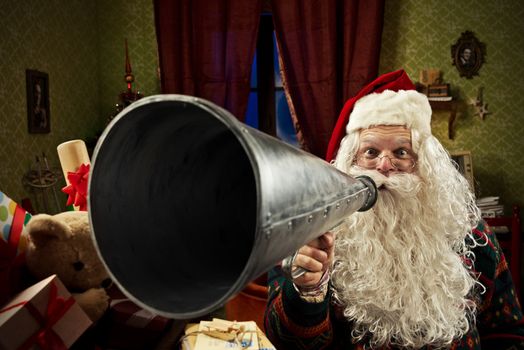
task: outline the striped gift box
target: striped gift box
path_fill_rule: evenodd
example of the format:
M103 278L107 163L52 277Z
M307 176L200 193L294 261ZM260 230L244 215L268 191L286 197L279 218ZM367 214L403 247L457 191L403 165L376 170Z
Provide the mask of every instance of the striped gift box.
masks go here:
M142 308L134 303L121 292L115 284L106 291L111 299L109 309L104 316L97 328L100 332L103 328L101 340L100 346L112 348L133 349L143 349L154 348L159 340L167 331L173 320L152 313Z

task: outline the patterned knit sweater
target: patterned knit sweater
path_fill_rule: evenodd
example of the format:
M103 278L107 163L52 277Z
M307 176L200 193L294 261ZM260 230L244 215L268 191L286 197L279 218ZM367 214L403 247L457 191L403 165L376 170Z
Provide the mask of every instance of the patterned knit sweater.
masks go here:
M524 319L504 255L495 236L486 224L482 223L472 232L474 236L483 241L488 238L487 244L473 248L476 257L474 269L481 274L479 280L487 290L480 297L476 323L464 337L455 341L450 348L458 350L466 349L503 350L524 349ZM268 273L269 297L265 315L265 327L266 333L277 349L364 349L365 344L353 342L350 335L351 329L348 321L338 316L330 300L330 292L322 303L307 303L301 299L289 280L284 277L278 266ZM382 349L396 349L391 346ZM429 345L423 349L433 349Z

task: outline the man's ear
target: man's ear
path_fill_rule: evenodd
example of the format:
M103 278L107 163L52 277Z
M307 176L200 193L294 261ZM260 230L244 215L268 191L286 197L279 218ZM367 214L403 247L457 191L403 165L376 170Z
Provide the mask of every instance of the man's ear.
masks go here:
M58 239L67 239L71 234L70 228L62 222L55 219L53 216L45 214L39 214L34 216L33 216L26 227L26 231L28 235L29 240L33 242L37 246L42 246L51 240Z

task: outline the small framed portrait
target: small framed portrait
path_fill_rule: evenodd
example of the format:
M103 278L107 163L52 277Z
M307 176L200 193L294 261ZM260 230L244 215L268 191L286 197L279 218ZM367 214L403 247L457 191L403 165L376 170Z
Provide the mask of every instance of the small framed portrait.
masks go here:
M484 62L485 52L485 45L478 40L471 31L465 31L457 41L451 48L452 64L454 64L459 72L460 76L464 76L469 79L473 78L474 75L478 75L479 70Z
M28 117L28 133L50 133L50 119L49 96L49 79L47 73L27 69L26 72L27 109Z

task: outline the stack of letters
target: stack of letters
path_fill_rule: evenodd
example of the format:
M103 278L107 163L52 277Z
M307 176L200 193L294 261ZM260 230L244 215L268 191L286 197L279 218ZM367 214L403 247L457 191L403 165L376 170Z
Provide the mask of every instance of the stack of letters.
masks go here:
M501 204L499 204L499 196L492 196L480 198L476 200L477 205L481 211L482 218L489 218L503 216L504 214L504 206Z

